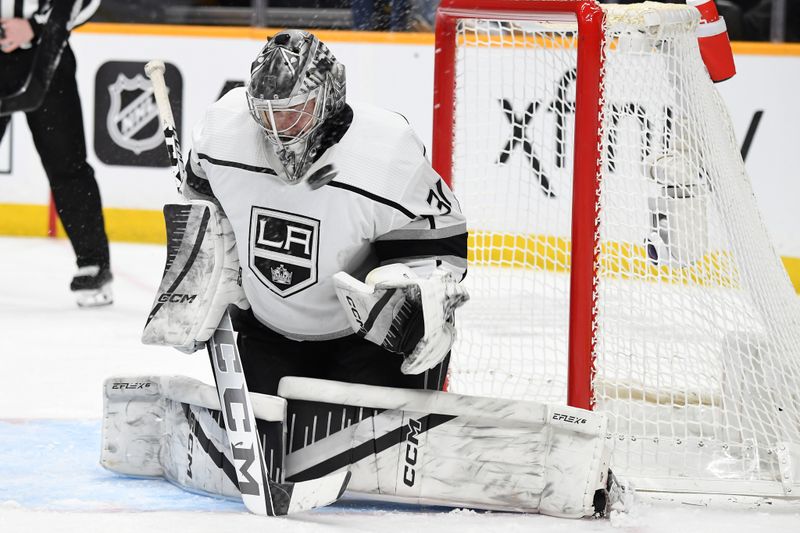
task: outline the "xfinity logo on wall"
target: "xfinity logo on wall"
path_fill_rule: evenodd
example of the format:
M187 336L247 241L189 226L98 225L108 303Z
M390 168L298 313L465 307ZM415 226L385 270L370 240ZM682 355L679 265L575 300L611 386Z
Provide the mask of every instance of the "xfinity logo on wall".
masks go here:
M8 123L4 133L0 132L1 137L0 138L0 174L9 174L12 170L11 162L12 162L11 152L12 140L12 126L13 120Z
M253 207L251 212L249 258L250 268L261 282L278 295L287 297L315 284L317 280L318 241L320 224L318 220L307 217L266 208Z
M110 165L166 167L169 163L151 83L144 73L145 62L130 62L112 61L102 65L97 73L95 81L95 131L94 146L98 160ZM181 123L182 77L179 70L172 64L166 63L165 78L169 92L169 97L179 136Z

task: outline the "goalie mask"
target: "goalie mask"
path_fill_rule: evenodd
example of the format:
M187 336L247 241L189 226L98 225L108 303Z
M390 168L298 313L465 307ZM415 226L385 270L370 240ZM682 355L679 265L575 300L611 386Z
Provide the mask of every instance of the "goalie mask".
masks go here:
M251 75L246 91L249 110L253 118L264 131L272 149L267 151L269 162L282 178L291 183L298 183L319 154L321 134L320 129L325 120L342 109L345 104L345 74L344 67L321 41L309 32L297 30L287 30L274 35L267 43L251 66Z

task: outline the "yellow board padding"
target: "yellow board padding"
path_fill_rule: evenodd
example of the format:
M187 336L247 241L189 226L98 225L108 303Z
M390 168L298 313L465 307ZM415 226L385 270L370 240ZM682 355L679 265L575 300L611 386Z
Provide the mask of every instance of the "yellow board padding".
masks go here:
M76 33L124 35L139 35L173 37L190 37L264 40L283 28L259 28L243 26L209 26L187 25L144 24L108 23L87 23L76 29ZM343 30L312 30L323 42L340 42L374 44L434 45L434 33L353 31ZM800 56L800 43L742 42L731 42L734 55Z
M173 37L187 37L249 39L263 41L285 28L269 28L238 26L217 26L115 23L88 23L74 30L78 33L124 35L139 35ZM434 33L331 30L308 29L324 42L337 42L379 44L434 45Z
M47 236L48 224L48 206L44 205L0 204L0 235L17 236Z
M644 247L637 244L617 242L606 242L601 245L601 266L606 276L643 279L659 282L700 284L706 286L728 287L737 286L738 281L728 255L723 252L710 252L692 267L681 268L653 266L646 258ZM553 236L483 231L471 231L468 240L470 265L528 268L564 273L568 271L571 242L566 238ZM105 208L104 213L107 234L110 241L159 244L166 243L166 230L162 212L157 210ZM48 226L48 207L44 205L0 204L0 235L46 237ZM796 291L800 293L800 258L781 257L783 264ZM59 222L56 236L65 237L63 228Z
M785 268L794 287L796 292L800 293L800 258L782 256L781 259Z
M166 244L166 230L163 211L110 208L106 208L104 212L107 233L110 240L114 241L161 244Z
M555 272L568 272L571 246L569 239L554 236L536 235L526 235L514 233L503 233L484 231L471 231L468 238L468 263L483 266L489 266L529 268Z
M110 241L162 244L166 243L166 230L162 212L154 210L111 208L104 208L104 214L106 230ZM48 207L44 205L0 204L0 235L43 237L48 236ZM56 228L56 237L66 237L63 227L58 220Z
M600 244L600 262L601 274L604 278L633 279L650 282L687 284L711 287L731 288L740 286L739 273L729 253L722 251L711 251L688 267L664 266L655 266L648 259L643 245L626 242L607 241ZM516 233L502 233L486 231L471 231L468 240L468 260L470 265L533 269L565 273L569 271L571 243L568 238L542 235L528 235ZM781 258L796 292L800 292L800 258Z
M732 49L735 55L752 55L775 56L800 56L800 43L781 43L740 41L731 43Z
M459 34L456 41L457 46L476 47L494 47L544 49L576 49L578 44L577 38L567 35L562 32L552 31L554 32L528 33L520 33L512 36L487 33L469 33L465 35ZM790 56L800 56L800 43L743 42L733 42L731 47L734 55ZM607 43L608 49L615 50L619 47L619 37L614 37ZM423 42L413 44L429 44Z

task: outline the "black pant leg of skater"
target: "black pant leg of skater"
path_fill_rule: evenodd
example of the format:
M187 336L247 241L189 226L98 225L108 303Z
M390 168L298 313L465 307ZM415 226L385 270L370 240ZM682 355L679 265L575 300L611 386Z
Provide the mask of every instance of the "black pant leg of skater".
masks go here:
M76 255L78 266L99 265L106 268L110 261L99 190L92 168L86 160L86 145L80 98L75 77L76 66L74 54L68 44L64 51L42 106L34 111L27 113L27 120L38 152L49 181L57 211Z
M418 375L406 375L401 372L402 356L387 351L381 347L354 334L341 338L323 341L294 341L268 329L257 321L250 310L244 311L230 307L234 327L238 332L238 347L250 391L276 395L280 378L287 376L307 377L370 385L412 389L441 390L444 384L449 363L449 355L438 365Z

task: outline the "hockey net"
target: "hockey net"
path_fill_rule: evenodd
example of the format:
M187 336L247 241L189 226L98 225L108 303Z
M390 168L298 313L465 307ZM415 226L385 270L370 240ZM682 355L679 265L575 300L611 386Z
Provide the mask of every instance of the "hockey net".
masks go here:
M674 4L596 5L592 2L488 0L484 2L443 1L437 23L434 167L452 184L469 224L470 268L465 282L473 299L458 313L459 337L453 351L448 388L455 392L573 404L607 412L614 451L612 468L642 488L662 491L800 497L800 311L798 299L761 220L725 107L703 67L695 34L699 18L695 8Z

